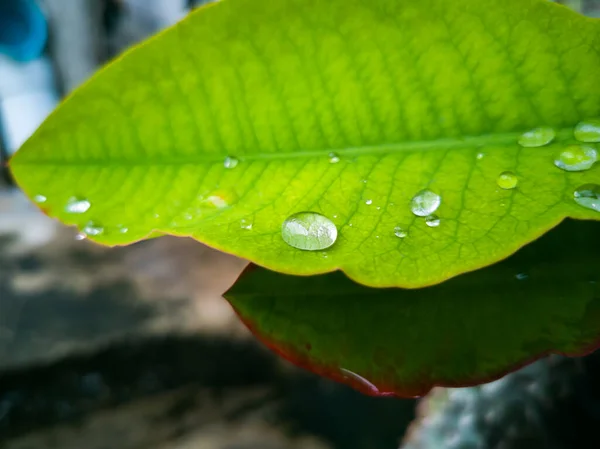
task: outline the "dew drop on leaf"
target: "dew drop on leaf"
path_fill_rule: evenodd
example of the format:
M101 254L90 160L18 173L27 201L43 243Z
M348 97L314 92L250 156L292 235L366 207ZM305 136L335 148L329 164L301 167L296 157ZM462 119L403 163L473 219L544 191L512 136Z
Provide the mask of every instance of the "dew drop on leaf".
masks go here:
M33 199L35 203L41 204L45 203L47 201L47 197L43 195L37 194L39 195L35 195Z
M513 173L509 171L505 171L498 176L497 181L497 185L501 188L506 190L515 189L518 184L518 180L517 176Z
M127 234L129 231L129 230L126 226L122 225L118 225L117 228L119 233L123 234Z
M582 145L571 145L562 150L553 163L558 167L566 171L584 171L590 169L598 159L597 151L593 147Z
M403 228L400 226L396 226L394 229L394 235L399 238L405 238L408 236L408 232Z
M367 205L372 205L373 201L370 199L368 200L366 200L365 203Z
M539 147L547 145L551 143L556 137L556 133L554 129L549 127L539 127L528 131L521 135L518 142L522 147Z
M331 152L328 156L329 158L329 162L333 164L340 162L340 158L335 152Z
M88 236L96 236L100 235L104 233L104 227L101 226L96 223L89 221L82 230L82 234L83 233Z
M90 201L86 199L77 197L70 197L65 206L65 212L72 214L82 214L86 212L90 209L91 205Z
M441 203L441 197L437 194L429 190L425 189L417 193L413 198L411 202L411 210L416 216L426 217L432 214L440 207Z
M440 219L436 214L426 217L425 221L427 226L432 227L437 227L441 224L441 220Z
M232 169L238 166L239 162L240 161L236 158L231 156L229 156L225 158L224 163L224 167L228 169Z
M301 212L293 215L286 219L282 226L282 239L289 245L298 249L310 251L322 250L331 247L337 239L338 232L334 223L326 217L320 214L313 212Z
M522 281L527 280L529 277L529 275L525 273L519 273L515 275L515 277L516 279Z
M242 219L241 222L241 228L247 230L252 230L253 226L253 224L252 222L245 219Z
M478 160L482 160L485 156L485 154L481 152L479 153L477 153L476 158Z
M585 120L581 122L576 126L574 131L574 135L576 139L582 142L590 143L595 142L600 142L600 118L595 118L593 119Z
M576 189L574 193L574 198L577 203L582 206L586 208L594 210L600 212L600 185L596 184L585 184Z

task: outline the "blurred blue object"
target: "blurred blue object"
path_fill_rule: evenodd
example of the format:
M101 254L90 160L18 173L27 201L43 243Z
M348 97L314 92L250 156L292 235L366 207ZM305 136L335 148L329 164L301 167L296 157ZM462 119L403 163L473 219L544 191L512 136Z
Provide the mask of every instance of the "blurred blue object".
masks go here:
M48 31L46 20L39 6L35 0L0 0L0 54L4 54L18 61L24 62L33 60L39 57L43 53L47 41Z

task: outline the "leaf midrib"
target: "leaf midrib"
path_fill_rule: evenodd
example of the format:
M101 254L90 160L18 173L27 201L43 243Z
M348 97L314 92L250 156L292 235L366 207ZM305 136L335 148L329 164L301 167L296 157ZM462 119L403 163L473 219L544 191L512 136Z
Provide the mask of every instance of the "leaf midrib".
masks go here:
M242 162L246 161L323 158L334 152L338 156L355 156L388 153L422 151L448 150L462 148L471 150L478 147L482 148L493 145L514 145L525 131L517 132L491 134L422 141L409 141L405 142L342 148L305 151L281 152L273 152L249 154L201 153L186 157L158 158L146 155L141 160L119 159L115 158L103 159L68 160L49 159L19 160L17 153L18 165L38 166L43 165L76 166L86 167L97 166L103 167L118 166L161 166L193 165L207 163L220 163L228 156L235 157ZM556 140L573 138L573 128L564 128L557 131Z

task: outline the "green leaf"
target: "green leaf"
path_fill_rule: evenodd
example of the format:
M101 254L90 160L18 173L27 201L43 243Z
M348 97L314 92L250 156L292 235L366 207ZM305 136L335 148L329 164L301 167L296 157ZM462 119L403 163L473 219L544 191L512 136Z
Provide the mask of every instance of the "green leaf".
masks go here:
M438 285L421 289L373 289L354 283L339 272L311 277L289 276L261 269L252 270L242 277L226 295L242 319L264 343L291 361L315 372L349 384L366 393L378 395L420 396L434 386L470 386L492 380L549 352L573 355L587 353L600 345L600 272L598 268L598 238L600 227L597 223L568 221L504 261L487 268L462 275Z
M421 287L501 260L568 217L598 220L600 213L573 201L578 186L600 184L600 168L570 173L553 165L558 153L575 142L574 129L581 120L600 118L600 23L545 0L277 0L225 0L194 12L188 19L117 59L68 98L16 155L10 166L19 185L52 216L81 229L93 240L110 245L131 243L155 232L193 237L207 244L281 272L308 275L341 269L358 282L374 286ZM288 245L282 238L282 225L289 216L306 211L318 213L335 223L337 242L328 249L307 252ZM410 211L415 194L427 190L441 196L438 218L417 216ZM518 145L522 133L539 126L553 128L557 138L549 145L531 148ZM517 178L516 188L502 189L496 183L504 171ZM302 244L312 250L323 246L309 239ZM585 157L598 149L598 143L590 142Z

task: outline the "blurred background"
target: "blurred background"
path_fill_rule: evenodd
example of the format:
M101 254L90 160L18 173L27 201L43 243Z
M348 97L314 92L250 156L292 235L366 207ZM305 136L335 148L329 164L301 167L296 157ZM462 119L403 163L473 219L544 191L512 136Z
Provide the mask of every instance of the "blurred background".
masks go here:
M207 2L180 0L0 0L0 449L192 449L342 449L529 448L600 448L596 427L600 422L600 369L597 355L575 360L551 357L486 386L466 389L437 389L422 401L366 397L346 387L297 369L265 350L238 321L222 296L246 264L188 239L165 237L122 248L107 249L82 240L73 229L64 227L43 215L13 186L5 163L58 103L60 99L121 51L183 18L190 10ZM564 0L567 5L591 16L600 17L600 0Z

